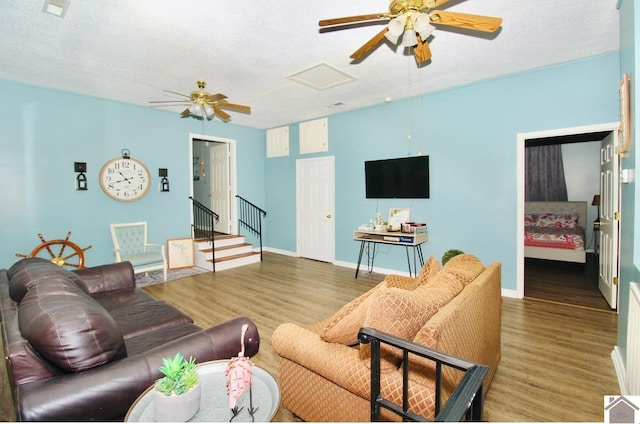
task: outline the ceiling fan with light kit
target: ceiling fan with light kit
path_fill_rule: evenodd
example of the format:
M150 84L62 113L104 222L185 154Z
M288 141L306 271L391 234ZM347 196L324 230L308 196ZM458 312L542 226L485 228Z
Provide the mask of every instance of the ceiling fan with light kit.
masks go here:
M358 23L381 21L380 23L388 22L384 29L369 40L350 56L353 60L359 60L386 39L395 45L401 41L401 47L412 47L416 62L419 65L429 60L432 55L427 40L437 25L453 27L490 33L497 31L502 23L502 18L438 10L435 10L450 0L390 0L389 12L320 20L318 25L322 28L346 29ZM346 28L338 28L342 26Z
M197 81L198 90L194 90L188 95L168 90L163 90L164 92L179 96L181 99L156 101L151 101L152 107L187 106L187 108L179 114L183 117L193 116L198 118L211 120L216 116L225 121L231 120L231 116L222 109L227 109L244 113L250 113L251 111L249 106L231 103L226 100L227 96L220 93L212 94L205 90L206 82L202 80Z

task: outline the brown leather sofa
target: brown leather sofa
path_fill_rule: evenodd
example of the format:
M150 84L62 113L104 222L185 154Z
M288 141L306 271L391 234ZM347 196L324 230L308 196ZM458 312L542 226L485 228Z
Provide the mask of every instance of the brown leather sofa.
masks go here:
M132 266L128 261L69 272L42 258L27 258L0 272L0 309L6 365L15 403L17 419L23 421L100 421L121 420L137 397L160 377L159 368L164 357L172 357L179 352L200 362L234 357L241 350L240 337L242 324L250 324L245 339L245 355L252 356L258 352L260 340L256 325L246 317L237 318L212 328L203 329L195 325L191 318L166 302L156 300L141 289L136 289Z

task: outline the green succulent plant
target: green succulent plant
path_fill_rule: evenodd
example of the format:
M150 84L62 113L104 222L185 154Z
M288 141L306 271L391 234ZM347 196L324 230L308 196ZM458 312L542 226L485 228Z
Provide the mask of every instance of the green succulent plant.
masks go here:
M452 249L447 251L443 254L441 262L443 267L451 258L452 258L460 254L464 254L464 252L460 250L456 249Z
M158 369L164 376L157 380L155 386L156 390L168 396L173 394L178 395L186 393L188 390L197 385L198 381L197 365L193 356L187 361L182 354L177 353L174 358L163 358L163 365Z

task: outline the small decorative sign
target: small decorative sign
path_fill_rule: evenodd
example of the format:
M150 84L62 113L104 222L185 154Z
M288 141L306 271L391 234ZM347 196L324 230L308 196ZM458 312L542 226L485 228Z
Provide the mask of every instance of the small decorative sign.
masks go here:
M171 239L167 240L167 254L168 270L192 267L194 266L194 243L192 238L179 238L175 239Z

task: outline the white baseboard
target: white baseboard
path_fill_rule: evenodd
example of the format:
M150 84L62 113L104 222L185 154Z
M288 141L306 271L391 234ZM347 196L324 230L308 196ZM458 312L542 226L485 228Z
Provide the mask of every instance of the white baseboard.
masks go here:
M627 388L626 379L626 369L621 353L621 349L617 346L615 346L611 353L611 356L613 363L617 376L620 389L620 393L624 396L628 396L630 394Z

